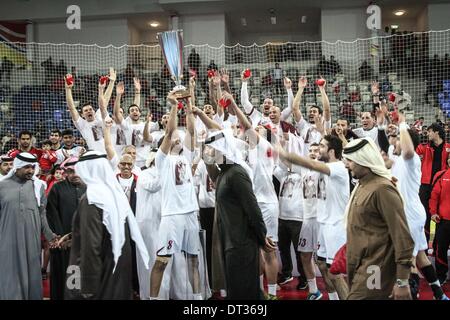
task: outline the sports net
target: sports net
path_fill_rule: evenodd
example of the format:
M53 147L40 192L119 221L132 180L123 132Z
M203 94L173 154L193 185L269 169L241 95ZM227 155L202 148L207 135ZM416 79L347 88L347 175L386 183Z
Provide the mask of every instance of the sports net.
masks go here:
M284 108L287 104L287 97L282 78L286 76L292 79L295 94L299 76L307 76L309 83L302 100L302 108L321 103L319 90L313 82L321 75L328 81L327 89L334 121L339 116L348 118L353 127L360 125L360 112L373 110L371 87L372 80L378 80L381 96L389 100L391 92L400 94L407 93L412 101L403 106L407 115L407 121L412 124L422 116L424 126L438 120L448 123L450 111L450 30L421 33L412 33L337 43L311 42L222 47L217 48L206 45L185 47L184 54L185 79L189 79L189 69L197 70L197 105L201 106L208 102L208 70L226 68L229 73L229 84L239 101L240 77L242 70L249 68L252 73L249 85L251 101L255 106L260 105L265 97L272 97L276 105ZM9 137L24 129L32 130L38 141L47 138L51 129L74 128L65 102L64 87L64 75L70 72L75 78L74 97L78 106L90 100L96 108L99 77L107 74L110 66L117 70L117 81L125 82L125 105L133 101L134 92L133 77L139 78L142 86L141 95L142 117L151 109L157 119L166 111L166 94L174 85L164 63L159 46L112 46L23 43L12 43L0 42L0 55L2 59L0 71L0 132L4 149ZM108 109L111 110L114 99L114 92Z

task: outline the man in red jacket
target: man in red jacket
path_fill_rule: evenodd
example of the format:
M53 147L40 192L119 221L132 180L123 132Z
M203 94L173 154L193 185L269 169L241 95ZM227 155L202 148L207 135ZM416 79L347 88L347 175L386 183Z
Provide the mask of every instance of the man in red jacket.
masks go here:
M419 192L420 198L423 205L427 212L427 219L425 225L425 230L427 241L429 241L430 231L430 221L429 202L431 194L433 179L438 171L447 169L447 159L450 152L450 144L445 142L445 132L442 126L437 123L434 123L427 128L429 144L420 144L416 150L417 154L420 156L422 163L421 169L422 173L421 182L421 186Z
M436 250L435 254L436 258L436 272L441 285L445 283L447 278L448 264L448 257L447 253L450 243L450 169L446 169L437 173L433 182L433 187L429 204L431 204L429 208L431 215L431 219L436 222L436 231L435 240L436 244L435 248ZM450 154L448 154L447 161L447 165L450 167Z
M32 140L33 136L31 132L27 130L24 130L19 133L18 146L18 147L19 148L8 151L7 155L12 158L15 158L17 154L21 153L22 152L28 152L36 156L38 160L39 160L42 155L42 150L36 149L32 144Z

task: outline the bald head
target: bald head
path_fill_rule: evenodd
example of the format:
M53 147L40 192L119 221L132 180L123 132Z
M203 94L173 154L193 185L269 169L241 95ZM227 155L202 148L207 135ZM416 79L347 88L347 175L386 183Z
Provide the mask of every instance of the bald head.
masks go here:
M269 117L272 122L272 123L277 124L280 122L281 112L280 108L276 106L271 106L269 112Z
M134 160L132 156L128 154L125 154L121 156L120 161L118 167L120 171L120 176L125 179L127 179L131 177L132 175L132 169L134 165Z

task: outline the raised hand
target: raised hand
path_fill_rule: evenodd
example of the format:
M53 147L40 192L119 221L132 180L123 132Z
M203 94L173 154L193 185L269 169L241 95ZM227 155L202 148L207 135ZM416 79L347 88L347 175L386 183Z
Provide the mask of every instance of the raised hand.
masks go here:
M111 128L113 124L113 120L108 116L109 117L105 118L105 122L104 120L105 126L107 129L111 129Z
M378 94L379 92L379 83L377 81L373 81L371 85L371 88L372 94Z
M221 80L223 83L227 83L228 85L229 81L229 75L228 71L224 68L223 67L220 71Z
M298 85L299 89L304 89L307 85L307 78L303 76L299 78Z
M116 85L116 95L123 95L125 91L125 89L124 82L122 81L120 82Z
M117 77L116 72L114 69L115 68L110 67L109 69L109 73L108 78L112 81L116 81Z
M247 82L251 77L251 73L249 77L245 77L245 75L246 71L244 69L241 74L241 81L243 82Z
M138 94L141 90L141 86L140 81L138 78L135 77L133 78L135 90Z
M285 77L284 80L284 85L287 91L288 90L292 88L292 81L287 77Z
M178 105L178 101L176 96L175 91L171 91L168 93L167 100L171 105Z
M190 77L189 81L189 85L191 89L195 88L196 84L195 80L195 76L191 76L193 77Z
M64 78L65 88L68 89L73 87L74 83L73 76L70 74L66 74Z
M152 122L153 118L153 116L151 112L149 112L149 114L147 116L147 122Z
M221 78L218 72L216 70L213 77L212 76L212 81L214 86L219 86L221 82Z

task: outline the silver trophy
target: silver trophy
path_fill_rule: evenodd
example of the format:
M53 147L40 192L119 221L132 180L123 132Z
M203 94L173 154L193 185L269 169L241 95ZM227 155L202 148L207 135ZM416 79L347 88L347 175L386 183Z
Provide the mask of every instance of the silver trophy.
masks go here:
M178 99L186 98L190 96L189 90L184 86L181 83L183 76L183 51L182 30L176 30L163 32L158 33L157 36L166 64L170 73L171 74L176 86L173 89Z

